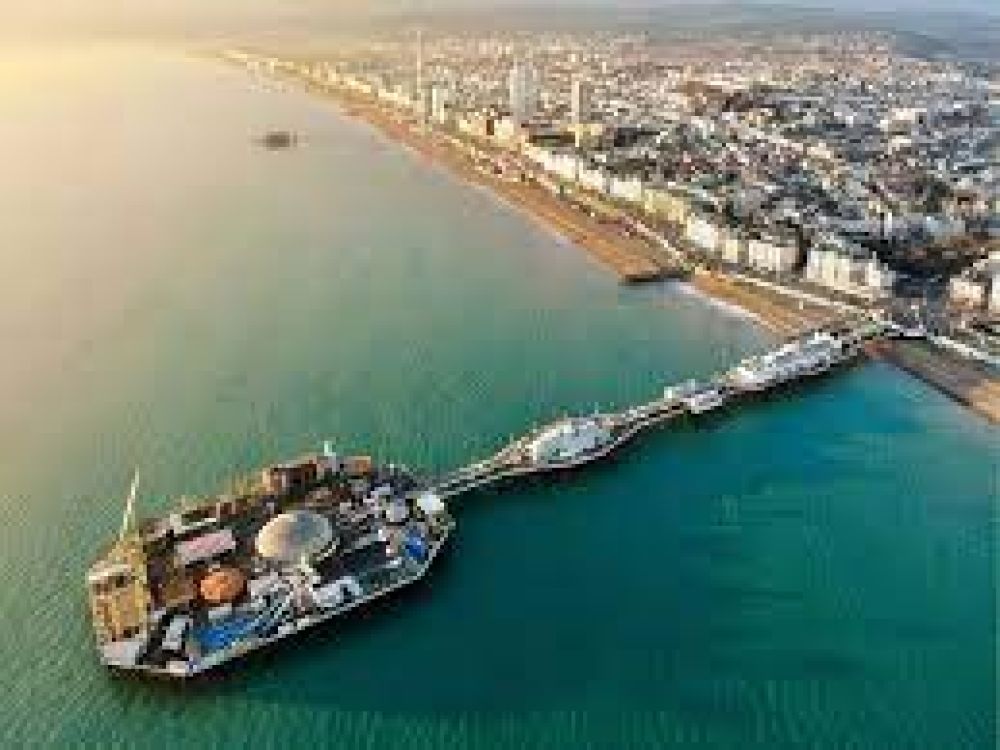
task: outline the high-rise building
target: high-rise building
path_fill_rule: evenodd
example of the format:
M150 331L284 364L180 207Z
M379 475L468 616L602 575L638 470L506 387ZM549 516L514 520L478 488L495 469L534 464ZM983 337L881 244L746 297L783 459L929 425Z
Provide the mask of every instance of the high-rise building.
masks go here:
M421 88L417 91L416 108L416 113L421 120L426 122L431 117L432 111L432 104L433 86L429 83L424 83Z
M416 42L416 83L415 87L418 92L422 91L424 87L424 45L423 30L418 28Z
M416 34L416 58L415 81L414 91L416 99L416 107L417 113L421 120L426 120L430 113L430 93L428 84L425 80L424 69L424 43L423 30L418 28Z
M529 64L518 60L510 71L509 80L509 90L511 115L515 128L519 128L534 116L539 95L538 76L536 70Z
M591 88L589 82L581 78L575 78L572 83L570 108L571 110L571 123L575 126L583 125L589 122L591 117Z
M443 85L434 85L430 91L430 117L437 125L443 125L449 122L451 115L451 90Z

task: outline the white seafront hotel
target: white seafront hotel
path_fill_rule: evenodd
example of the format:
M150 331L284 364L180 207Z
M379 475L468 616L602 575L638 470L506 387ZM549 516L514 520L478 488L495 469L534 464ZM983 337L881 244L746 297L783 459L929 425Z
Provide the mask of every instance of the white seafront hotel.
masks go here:
M867 299L877 299L891 293L895 278L894 273L878 260L871 251L835 237L828 237L808 252L805 274L806 280L832 290Z
M792 239L767 236L763 236L759 238L750 239L748 246L748 259L749 265L759 271L782 274L791 272L797 267L801 254L799 248Z

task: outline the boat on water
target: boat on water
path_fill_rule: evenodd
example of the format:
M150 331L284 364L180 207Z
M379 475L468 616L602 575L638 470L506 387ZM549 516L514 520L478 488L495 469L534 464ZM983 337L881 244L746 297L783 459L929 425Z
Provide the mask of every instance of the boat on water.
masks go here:
M255 650L336 617L421 579L452 533L455 524L441 498L421 486L404 467L376 467L368 456L340 457L326 445L322 453L267 467L241 493L218 496L180 509L160 519L137 523L134 514L138 479L133 480L119 534L93 564L85 577L99 657L102 663L113 669L185 677L204 673Z

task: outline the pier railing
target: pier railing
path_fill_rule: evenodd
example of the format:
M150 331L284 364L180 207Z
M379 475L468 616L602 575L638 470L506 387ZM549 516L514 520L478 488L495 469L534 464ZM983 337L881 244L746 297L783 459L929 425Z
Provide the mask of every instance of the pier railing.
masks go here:
M742 395L748 395L732 384L728 372L715 374L702 382L689 381L665 390L660 398L632 406L617 412L603 413L575 419L595 420L610 433L612 438L597 448L563 460L536 461L532 459L530 445L541 433L559 422L533 430L509 443L494 455L459 468L429 483L428 489L446 500L512 478L570 469L605 458L643 431L686 414L699 413L692 406L692 400L714 394L724 402L729 402ZM836 364L856 358L860 353L859 342L878 336L871 324L848 327L843 337L843 352ZM817 373L804 370L792 377L773 382L764 389L769 391L793 381L803 380Z

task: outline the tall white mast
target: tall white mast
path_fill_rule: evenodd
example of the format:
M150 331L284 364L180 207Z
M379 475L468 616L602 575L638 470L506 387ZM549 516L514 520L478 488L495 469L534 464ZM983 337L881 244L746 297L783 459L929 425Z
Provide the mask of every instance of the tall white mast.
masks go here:
M123 539L134 523L134 509L139 479L139 474L137 469L134 474L128 495L126 501L119 538L119 541Z

